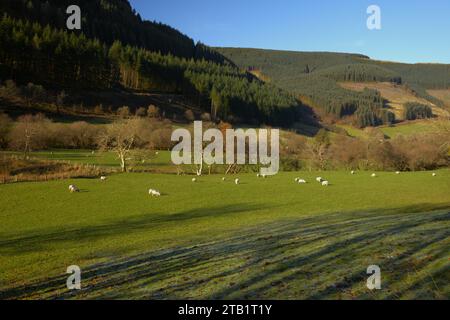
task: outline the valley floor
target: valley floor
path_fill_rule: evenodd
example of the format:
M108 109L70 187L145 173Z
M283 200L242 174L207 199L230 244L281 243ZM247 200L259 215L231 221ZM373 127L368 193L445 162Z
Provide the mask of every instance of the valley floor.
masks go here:
M224 182L216 175L202 177L194 184L189 176L146 174L130 174L112 175L105 183L93 179L0 185L0 273L0 297L4 299L105 298L120 299L230 299L448 299L450 295L450 265L448 248L450 244L450 170L440 170L434 178L429 171L397 174L381 172L374 179L365 171L352 176L347 172L316 172L282 173L266 179L259 179L253 174L240 175L241 185L235 185L231 176ZM69 292L66 288L66 267L77 264L82 269L82 290ZM381 267L382 290L369 291L366 286L368 265L377 265ZM330 187L322 187L314 180L318 174L331 181ZM163 193L160 198L148 197L148 188L158 189ZM80 193L70 194L66 188L73 182L80 188ZM310 182L304 186L294 183L294 177L301 177Z

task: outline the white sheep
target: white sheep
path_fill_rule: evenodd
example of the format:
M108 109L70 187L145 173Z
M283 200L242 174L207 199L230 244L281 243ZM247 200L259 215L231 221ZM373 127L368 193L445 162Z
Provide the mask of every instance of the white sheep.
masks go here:
M151 197L155 196L160 197L161 195L162 194L158 191L153 189L149 189L149 195L153 196Z
M325 180L321 182L321 185L324 186L329 186L329 181L327 181Z
M396 171L396 174L399 175L400 173L400 171Z
M266 179L265 178L267 177L266 174L262 174L262 178Z
M235 184L237 185L241 182L240 181L237 177L235 180Z
M293 180L296 182L297 182L301 179L298 177L297 177Z
M298 182L300 184L306 184L307 183L306 180L302 179L298 179L297 183Z
M355 171L351 171L351 173L353 176L356 172Z
M75 185L71 185L69 186L69 190L71 193L78 192L79 192L78 186L77 188Z
M105 176L101 176L100 179L102 181L106 181L107 179L107 177Z
M257 176L257 178L260 178L261 176L262 175L258 173Z
M324 181L322 178L323 177L318 177L317 176L316 181L320 183Z
M196 178L192 178L192 182L194 183L198 181L197 180Z
M438 175L436 173L432 173L432 176L435 177Z
M374 173L370 176L374 178L377 177L376 173Z
M225 181L227 179L224 177L222 177L222 181Z

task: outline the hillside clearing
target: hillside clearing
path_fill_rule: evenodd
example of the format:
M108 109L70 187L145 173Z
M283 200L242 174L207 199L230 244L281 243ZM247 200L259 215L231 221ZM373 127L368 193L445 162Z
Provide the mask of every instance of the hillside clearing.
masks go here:
M374 89L380 92L382 97L388 101L387 106L392 109L391 111L395 114L397 119L404 119L403 112L403 104L409 102L415 102L423 104L428 105L432 108L434 114L439 117L443 117L449 115L448 111L438 107L426 100L422 98L415 96L412 92L408 90L403 86L385 82L377 83L366 83L344 82L338 83L344 88L357 91L361 91L365 88Z
M436 125L433 120L416 120L418 121L403 122L395 125L389 126L384 126L378 127L384 134L387 137L392 139L400 135L404 135L406 136L415 134L426 133L430 133L437 130ZM349 135L353 137L362 138L367 137L367 132L363 129L356 128L349 125L339 124L337 126L346 130Z

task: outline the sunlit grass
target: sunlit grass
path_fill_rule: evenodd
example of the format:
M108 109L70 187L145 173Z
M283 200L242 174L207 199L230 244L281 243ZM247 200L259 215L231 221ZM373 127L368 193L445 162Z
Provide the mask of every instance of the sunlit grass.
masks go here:
M83 269L83 290L74 296L78 298L285 298L443 298L449 295L448 251L450 232L450 170L440 170L434 178L430 172L403 173L399 175L380 172L377 178L371 178L369 173L327 172L281 173L274 177L259 179L253 174L240 175L241 185L235 185L231 176L224 183L218 175L201 177L193 184L189 176L146 174L113 175L105 182L89 179L0 185L0 273L0 298L18 297L31 298L72 297L65 288L66 267L75 263ZM379 264L383 272L383 291L371 292L365 287L366 269L369 264ZM330 180L331 187L323 187L314 181L318 174ZM159 198L151 198L147 192L149 188L159 189L163 195ZM67 188L72 183L82 189L80 193L70 194ZM293 180L298 176L310 181L305 185L298 185Z

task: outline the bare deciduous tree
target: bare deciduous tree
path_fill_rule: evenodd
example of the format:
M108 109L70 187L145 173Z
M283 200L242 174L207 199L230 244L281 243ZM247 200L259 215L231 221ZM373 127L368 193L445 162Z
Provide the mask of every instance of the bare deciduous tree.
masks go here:
M115 122L107 126L106 130L99 136L98 144L101 151L111 151L116 153L120 162L122 173L127 171L128 160L131 155L134 148L138 146L139 142L139 130L141 123L140 119L132 118L133 119L124 120Z
M313 140L309 141L306 145L306 152L309 156L309 157L312 162L312 164L322 170L326 169L328 152L330 145L330 139L328 133L323 129L321 129Z
M19 117L17 123L13 127L10 133L11 146L15 149L23 151L24 158L28 158L29 153L34 150L46 148L48 139L48 126L51 122L42 114L36 115L26 115Z

